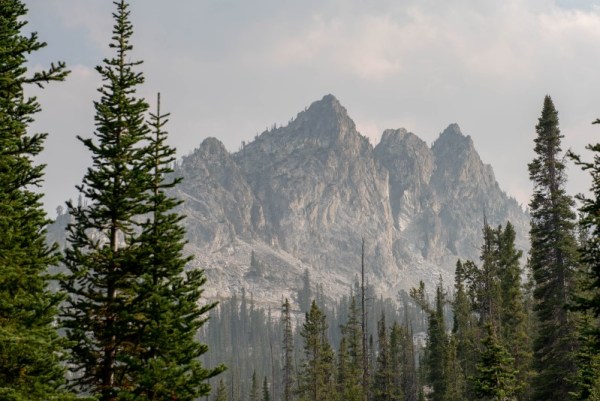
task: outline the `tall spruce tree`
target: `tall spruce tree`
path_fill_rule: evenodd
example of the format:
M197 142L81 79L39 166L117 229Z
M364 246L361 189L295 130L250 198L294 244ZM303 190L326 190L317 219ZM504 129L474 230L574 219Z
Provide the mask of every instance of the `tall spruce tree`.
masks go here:
M376 359L376 366L373 377L372 392L374 401L387 401L398 400L398 393L394 387L394 372L393 370L390 343L387 332L387 328L385 320L385 315L383 312L378 324L378 351Z
M59 261L54 248L45 243L45 227L48 223L41 205L41 194L34 189L42 183L44 166L35 164L34 159L42 150L47 134L28 134L28 127L33 121L33 115L40 111L40 106L34 97L26 97L23 90L27 85L35 84L41 87L49 81L62 81L67 73L64 63L52 64L48 70L28 75L26 65L28 55L43 48L46 44L39 41L36 33L24 35L26 8L20 0L5 0L0 5L0 234L0 398L6 400L62 400L68 396L62 388L64 381L64 373L60 362L61 348L53 323L61 296L48 290L48 268Z
M441 281L437 286L436 293L435 303L433 307L429 304L425 290L424 282L420 282L420 287L411 289L411 296L415 301L429 316L429 322L427 343L425 356L423 365L425 369L426 382L431 388L431 393L430 398L434 401L445 401L446 395L448 384L447 366L448 348L449 341L446 331L444 315L445 295Z
M530 396L530 388L524 384L530 382L533 375L531 367L532 355L532 347L528 325L528 315L525 303L523 288L521 281L522 270L519 261L522 255L522 251L517 250L515 246L516 233L511 223L507 222L503 230L500 226L497 232L498 250L498 271L502 293L502 298L500 322L500 332L502 341L508 352L514 359L514 366L517 371L516 380L518 389L517 396L519 400L527 400Z
M166 116L160 114L152 115L152 132L144 120L148 107L143 99L136 97L136 88L144 82L143 75L134 69L142 62L130 61L132 26L129 20L128 4L122 0L116 2L115 23L111 47L117 54L97 69L105 82L100 89L101 99L95 103L96 140L79 138L92 153L93 166L89 168L79 189L88 204L75 206L68 204L74 222L69 225L69 246L66 251L65 264L69 273L62 284L69 294L63 310L63 325L71 343L70 364L73 374L72 385L79 390L96 396L102 401L122 399L191 400L208 393L210 389L205 380L221 371L222 367L211 370L204 369L197 358L207 351L207 346L194 341L195 334L205 321L204 314L215 305L197 306L205 280L202 271L183 272L188 259L182 256L184 231L179 224L181 217L172 211L180 203L166 195L165 191L177 184L178 180L166 180L175 151L165 144L166 134L163 130Z
M531 244L530 257L529 261L534 281L534 309L538 323L537 332L533 345L534 353L534 367L537 373L533 385L533 400L542 401L553 399L567 400L575 390L572 378L576 373L575 355L577 351L576 320L575 314L567 308L575 291L575 274L578 264L574 219L575 215L572 209L574 202L565 192L565 166L562 160L561 149L561 135L558 124L558 114L550 97L545 96L542 113L536 128L535 149L536 156L529 166L530 178L534 186L534 192L529 206L532 215L530 232Z
M488 323L486 326L487 334L483 341L484 350L482 351L481 359L477 366L477 374L474 380L474 386L476 395L478 400L495 401L509 401L516 400L516 394L518 387L515 376L517 372L514 368L514 360L501 343L492 324Z
M283 355L283 401L292 401L293 397L294 371L293 358L294 354L293 331L291 319L291 307L288 299L286 297L282 307L282 315L283 337L282 345Z
M150 400L194 400L209 393L210 387L206 381L223 370L222 366L210 370L203 367L199 359L207 350L207 346L194 339L197 333L206 320L206 313L217 304L211 303L198 306L206 279L202 270L185 270L185 265L191 258L183 257L184 231L180 224L183 217L173 211L182 201L169 197L166 191L179 183L182 178L168 179L169 174L173 172L171 166L175 159L175 150L166 143L167 133L163 128L167 122L168 114L162 115L160 109L160 95L157 96L157 113L150 115L151 133L145 153L145 160L151 176L148 201L149 211L146 221L141 224L141 234L132 245L136 249L137 278L132 281L135 297L128 306L134 333L135 346L128 350L129 363L132 367L129 374L133 383L129 392L137 397L145 397Z
M575 308L586 313L579 327L579 337L581 341L581 349L578 355L578 363L580 370L576 381L579 386L576 399L585 400L600 400L600 322L598 318L600 314L600 155L600 143L586 145L586 149L594 153L592 161L584 161L579 155L569 154L581 168L589 173L591 178L591 187L588 195L581 194L577 197L581 203L580 212L580 250L581 261L584 266L579 277L577 297L575 301ZM593 124L600 124L599 118Z
M346 323L342 328L342 333L346 339L349 357L348 376L349 374L348 385L345 390L359 398L356 399L364 399L364 388L362 383L363 379L363 354L364 352L362 344L362 328L360 316L361 312L356 301L356 296L352 294L348 312L348 319Z
M468 295L466 285L467 274L462 262L458 260L456 265L455 276L455 293L453 303L453 325L452 332L457 360L460 366L460 372L459 379L463 388L467 398L472 398L473 393L467 378L475 375L476 368L478 328L476 319L473 313L473 307Z
M271 399L267 377L265 375L263 382L262 397L262 401L270 401Z
M337 395L335 383L334 366L333 360L334 356L333 351L326 337L327 328L326 317L321 311L313 299L310 310L306 315L306 320L302 327L301 334L304 340L304 360L299 379L300 400L310 401L335 400Z
M407 362L404 357L405 338L407 334L398 323L399 322L394 321L390 330L390 362L392 375L393 399L396 400L405 400L405 385Z
M226 385L224 380L220 378L217 388L214 399L214 401L228 401L228 397Z

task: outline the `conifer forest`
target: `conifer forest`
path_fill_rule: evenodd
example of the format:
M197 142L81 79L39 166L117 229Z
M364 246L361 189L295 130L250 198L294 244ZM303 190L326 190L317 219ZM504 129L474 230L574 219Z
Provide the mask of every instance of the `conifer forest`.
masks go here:
M0 401L90 400L99 401L476 401L600 401L600 143L590 143L583 154L564 148L556 105L549 95L540 94L541 112L531 116L532 158L526 167L532 191L526 212L529 220L528 249L518 246L518 226L510 221L494 224L483 209L483 224L474 223L481 244L474 259L455 258L447 268L454 272L453 280L424 278L408 290L397 288L392 299L370 281L373 258L364 257L371 238L363 237L355 252L361 256L354 266L346 266L351 284L341 297L331 295L326 284L306 268L287 294L273 294L279 304L265 307L243 283L230 297L209 296L213 277L202 268L190 268L194 255L187 251L186 213L177 191L189 178L169 140L168 86L149 100L140 95L146 82L142 60L137 59L133 21L136 8L124 0L113 1L112 34L106 38L107 57L97 62L96 73L102 81L92 104L94 131L76 136L91 162L77 187L78 201L69 201L59 215L65 222L62 246L46 234L54 221L46 216L41 188L47 167L39 161L49 134L32 132L31 125L44 111L35 96L28 95L27 88L60 87L69 77L71 67L59 60L42 69L28 66L29 58L47 46L27 21L28 9L25 0L0 0ZM252 250L245 279L255 282L268 281L272 263ZM569 165L587 175L592 186L574 197L567 190ZM257 228L270 212L248 205ZM194 239L209 235L197 229ZM277 135L277 126L262 135ZM285 247L285 239L277 238L277 246Z

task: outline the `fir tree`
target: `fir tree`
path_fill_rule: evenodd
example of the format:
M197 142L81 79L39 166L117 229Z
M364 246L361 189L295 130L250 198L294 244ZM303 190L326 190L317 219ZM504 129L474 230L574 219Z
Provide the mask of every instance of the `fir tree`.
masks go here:
M220 379L219 382L215 396L214 401L228 401L227 389L225 383L223 379Z
M579 194L578 198L581 203L580 212L580 254L582 263L585 267L581 272L578 283L577 296L573 305L575 309L582 311L585 315L579 327L579 337L581 341L581 349L578 354L578 365L580 370L576 381L579 386L576 399L583 400L600 400L600 361L598 355L600 355L600 322L598 318L600 314L600 155L600 143L586 145L586 149L592 151L594 156L591 162L583 161L580 156L572 153L570 155L581 168L590 174L591 182L590 195ZM593 124L600 124L599 118Z
M303 274L302 281L302 289L298 293L298 302L301 312L306 313L310 312L311 305L311 301L313 298L311 287L311 283L309 270L305 269Z
M465 399L466 389L466 381L457 353L457 342L456 337L452 336L449 340L447 349L445 365L446 363L445 376L446 374L445 394L445 401L461 401Z
M310 310L306 315L306 320L302 327L301 334L304 340L304 353L305 357L300 376L300 395L302 400L311 401L332 400L336 398L333 362L333 352L329 343L326 337L327 325L325 316L318 307L315 301L313 301Z
M498 234L498 272L501 285L502 298L500 322L501 326L501 338L509 353L515 360L514 366L517 371L517 383L520 390L517 395L520 400L529 399L529 387L524 384L529 383L533 374L531 370L531 361L532 353L530 336L528 330L528 318L521 281L522 272L519 261L522 255L521 251L516 250L515 245L516 234L512 225L509 221L503 230L499 227Z
M283 343L283 401L292 401L293 397L293 383L294 385L293 374L294 370L293 361L294 347L290 305L289 300L286 298L282 306Z
M419 289L411 289L411 296L420 307L428 313L429 317L428 337L424 365L426 372L427 384L431 385L431 400L436 401L444 401L446 396L447 386L448 381L447 370L448 340L445 324L444 315L445 293L444 294L442 283L438 284L436 291L435 306L431 307L427 300L424 283L420 282Z
M117 54L97 69L106 83L100 88L101 100L95 103L96 140L79 138L92 153L93 165L87 172L79 189L90 205L68 206L74 221L69 227L69 247L66 252L65 263L69 274L62 284L70 295L63 309L63 325L72 344L70 366L74 373L72 385L84 392L95 395L102 401L141 397L158 400L192 400L209 392L210 388L205 380L220 372L222 367L211 370L204 369L197 358L208 350L206 346L195 341L194 336L206 319L205 315L214 305L197 306L205 279L201 270L183 273L188 259L182 256L184 231L179 224L182 217L172 211L180 203L166 195L165 191L177 184L178 180L166 180L175 151L166 145L166 133L162 130L166 117L157 112L152 118L152 133L143 118L149 107L145 101L135 96L136 88L144 82L143 75L134 70L141 63L130 61L132 27L127 3L122 0L115 3L117 9L111 47Z
M259 395L259 386L255 369L253 372L249 397L249 401L258 401L260 400Z
M599 389L598 384L600 384L600 355L598 352L599 346L595 333L598 328L598 321L587 313L581 320L578 328L580 347L576 356L578 368L577 375L574 379L578 389L573 394L573 399L583 401L593 399L593 393ZM600 396L600 393L595 394Z
M374 372L373 383L373 388L372 392L374 401L388 401L397 400L397 392L395 392L394 383L394 372L392 369L392 362L390 345L387 333L387 329L385 321L385 316L382 312L381 318L378 323L378 352L376 360L376 368Z
M271 398L270 397L269 389L267 377L265 375L263 383L262 396L262 401L270 401Z
M577 351L577 340L575 330L577 325L574 313L567 308L575 291L574 278L578 264L574 227L573 201L565 192L565 167L561 155L561 135L558 125L558 114L550 97L546 96L541 116L536 127L535 151L536 157L529 165L529 174L534 186L534 192L530 204L532 220L530 234L531 246L529 263L532 271L534 283L534 309L538 323L537 335L533 342L534 356L534 366L537 374L533 383L533 399L540 401L551 399L566 400L575 389L570 377L576 375L575 355Z
M42 109L34 97L25 97L24 88L29 84L35 84L41 87L51 81L62 81L67 73L64 63L52 64L49 69L28 76L26 65L28 55L43 48L46 44L39 41L36 33L24 35L26 8L20 0L5 0L0 7L0 172L0 398L6 400L61 400L67 398L67 393L63 390L64 372L60 363L61 347L53 324L62 295L51 292L48 288L49 277L47 273L49 267L57 264L58 260L55 248L47 245L45 241L45 227L48 223L41 205L41 194L34 189L42 183L44 166L34 164L34 158L41 153L47 134L27 134L28 127L33 121L33 116Z
M455 294L453 302L453 326L452 331L456 356L458 362L460 366L460 374L457 380L461 380L465 393L470 399L471 394L467 380L467 378L475 375L477 353L476 341L477 343L477 323L472 312L472 304L469 299L465 286L466 274L464 264L459 260L456 265L455 276Z
M130 324L135 327L134 338L135 348L128 350L128 361L132 367L129 374L133 383L130 393L153 400L193 400L210 392L210 387L205 381L224 370L223 366L210 370L204 369L199 359L207 350L207 346L195 340L196 333L205 322L207 313L215 304L198 305L206 279L202 270L183 271L190 258L183 257L184 231L180 224L183 217L173 211L182 201L169 197L165 191L180 183L180 178L168 180L167 176L174 171L170 167L175 159L175 150L166 144L167 134L163 129L169 114L161 115L159 94L156 114L151 114L150 126L152 134L148 139L145 161L151 174L150 195L148 199L149 217L141 226L142 231L135 245L137 252L136 263L142 268L133 284L133 290L136 295L128 312L132 318Z
M344 390L344 399L350 399L358 401L363 399L362 372L362 357L363 353L362 344L362 331L360 319L360 312L357 305L355 296L351 296L348 314L348 320L341 328L347 350L347 358L346 377L342 386Z
M502 345L496 334L492 325L487 323L487 335L483 342L484 350L481 356L481 360L477 367L477 375L474 380L474 386L476 395L478 400L501 401L510 401L516 399L516 393L518 388L515 377L517 372L514 368L514 360Z
M404 388L405 384L405 378L407 361L405 361L404 356L405 338L407 335L397 322L394 321L390 330L390 367L392 374L392 399L397 400L404 400L406 389Z

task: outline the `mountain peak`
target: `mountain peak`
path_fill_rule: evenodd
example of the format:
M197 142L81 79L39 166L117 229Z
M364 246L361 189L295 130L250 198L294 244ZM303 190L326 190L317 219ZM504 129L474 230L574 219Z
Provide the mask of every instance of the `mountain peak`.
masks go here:
M312 114L327 115L335 115L344 119L349 118L347 111L341 104L335 96L331 94L327 94L320 100L314 102L310 105L306 111L306 113Z
M316 139L320 146L328 147L335 142L342 140L346 140L350 137L359 136L356 130L355 124L349 116L345 107L344 108L335 96L328 94L321 99L312 103L308 108L299 113L297 117L288 127L293 133L295 137Z
M442 132L434 143L432 148L435 152L435 150L454 148L452 149L463 148L472 149L474 152L474 147L472 139L469 135L464 135L461 130L458 124L452 123Z

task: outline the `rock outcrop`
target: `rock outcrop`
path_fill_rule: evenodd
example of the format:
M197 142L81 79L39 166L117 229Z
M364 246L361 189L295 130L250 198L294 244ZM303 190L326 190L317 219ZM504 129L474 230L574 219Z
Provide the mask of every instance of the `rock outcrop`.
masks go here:
M474 148L472 139L462 134L458 126L453 124L443 131L431 148L415 135L403 129L386 130L375 148L357 131L354 123L335 97L328 95L302 112L286 126L266 131L236 153L230 154L218 139L208 138L178 165L177 173L184 176L184 182L175 191L185 202L182 207L189 239L188 251L196 256L192 266L206 269L210 282L206 295L217 298L226 297L243 286L252 293L256 303L278 305L283 295L295 300L303 271L308 268L313 282L321 287L325 296L336 297L347 294L360 269L361 239L365 238L365 259L369 281L381 295L395 298L399 290L408 288L423 280L432 284L441 276L450 286L456 259L478 259L484 215L491 225L505 224L509 219L516 228L518 245L522 249L527 246L528 217L518 204L501 190L490 166L483 163ZM253 253L255 263L250 263Z

